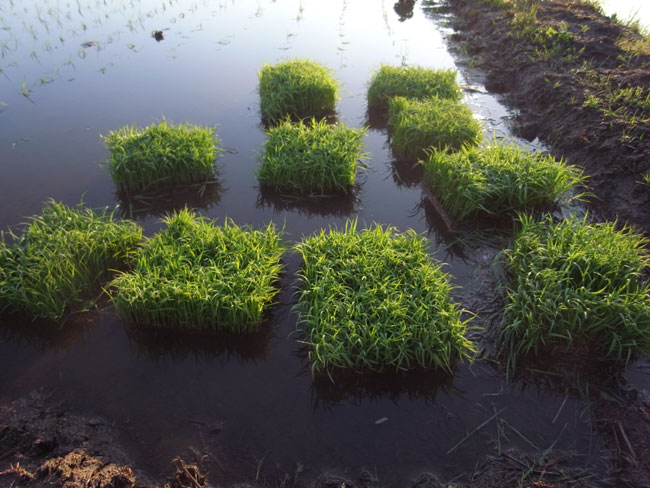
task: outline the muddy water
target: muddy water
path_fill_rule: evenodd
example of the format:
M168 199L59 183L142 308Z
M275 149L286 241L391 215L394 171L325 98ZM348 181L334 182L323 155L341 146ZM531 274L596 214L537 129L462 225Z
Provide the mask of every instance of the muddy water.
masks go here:
M97 206L121 204L150 234L159 228L159 214L187 203L216 220L227 216L242 224L262 225L271 220L284 227L289 242L350 217L428 233L433 256L448 263L447 270L456 284L476 287L476 270L487 258L481 253L470 257L454 255L424 204L417 172L393 160L384 130L370 130L365 142L370 158L354 198L310 206L260 191L253 173L264 138L258 111L257 72L261 65L297 56L308 57L331 67L343 86L338 118L353 127L365 124L365 92L371 71L383 63L448 68L455 64L444 43L444 17L418 2L412 12L395 11L393 2L361 1L156 2L79 0L78 4L50 0L43 2L1 2L0 63L0 229L12 228L37 212L48 198ZM288 254L282 295L257 336L243 339L184 335L130 327L118 320L110 306L76 319L62 331L43 329L5 316L0 341L0 400L8 401L42 387L72 412L105 418L114 425L133 460L156 477L165 471L168 461L191 446L209 457L213 480L257 479L274 485L285 476L305 482L326 471L354 478L365 468L388 484L401 485L426 470L448 479L472 469L497 443L531 452L551 446L587 453L590 441L585 405L551 386L508 384L486 364L459 365L453 377L430 375L357 381L336 385L312 380L296 332L294 273L300 267L295 255ZM202 194L162 195L156 202L120 200L100 162L108 156L98 135L127 124L145 125L163 118L216 126L227 152L219 159L219 183ZM470 82L465 99L484 122L487 134L508 135L506 110L478 85ZM499 435L492 422L447 453L496 411L522 434ZM150 33L162 29L165 38L157 43Z

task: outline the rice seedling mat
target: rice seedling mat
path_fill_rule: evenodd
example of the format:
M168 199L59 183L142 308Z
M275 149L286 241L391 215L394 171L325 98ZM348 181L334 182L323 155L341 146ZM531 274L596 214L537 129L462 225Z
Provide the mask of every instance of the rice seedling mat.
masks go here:
M347 127L344 123L330 125L325 120L311 121L296 123L286 120L268 130L264 151L261 155L261 163L257 171L257 177L261 184L282 191L319 194L348 193L352 190L360 161L367 156L363 149L363 140L366 130Z
M97 212L80 206L72 208L50 200L38 216L33 216L22 235L2 235L0 242L0 311L23 312L35 319L40 318L56 322L63 322L70 311L86 296L89 289L98 285L111 269L122 267L129 263L136 253L142 237L142 229L133 222L124 220L118 221L113 220L113 212L106 209Z
M552 156L541 153L531 153L517 146L502 141L495 140L483 147L466 146L456 152L432 149L423 160L426 182L446 211L455 219L461 219L473 217L479 214L493 214L502 215L510 212L554 204L576 186L584 182L582 171L578 168L555 160Z
M167 228L148 239L132 271L119 275L111 284L113 302L119 314L130 322L166 326L217 330L222 332L243 333L255 331L262 320L265 309L270 305L278 291L277 283L282 268L280 261L283 249L279 232L270 223L263 231L240 227L228 219L220 226L185 209L177 212L164 219Z
M338 97L339 84L327 67L308 59L298 58L273 65L265 64L258 73L259 81L260 109L263 121L270 125L276 124L288 116L294 119L314 118L323 118L334 114Z
M303 260L298 308L301 323L304 327L313 373L332 373L338 370L352 370L364 372L382 372L429 368L451 371L455 359L469 358L474 350L472 343L465 337L466 323L461 317L461 310L452 300L450 294L452 287L441 267L428 256L426 239L411 230L401 235L395 228L376 225L357 232L357 223L348 221L343 231L331 230L306 238L296 246Z
M110 153L107 163L111 178L120 192L131 193L167 187L179 184L198 183L215 180L215 160L222 149L218 147L220 140L213 128L199 126L187 123L174 125L164 120L141 129L131 125L110 132L102 137Z
M387 110L391 98L399 96L411 99L422 99L435 97L459 101L462 95L460 87L456 81L457 71L449 69L430 69L418 66L400 66L382 65L372 76L368 87L367 96L369 110Z
M389 99L388 122L390 129L390 140L394 151L398 157L410 160L414 160L425 155L424 150L428 148L458 150L466 145L475 145L481 141L482 133L482 125L474 116L470 108L458 101L435 97L421 100L402 97L396 97Z
M507 286L507 300L501 324L500 339L502 353L506 355L510 367L514 368L517 357L531 352L538 353L557 344L565 349L577 344L586 343L604 357L628 360L635 354L648 354L650 350L650 288L642 275L650 262L650 255L646 248L647 240L627 227L618 228L617 223L588 223L585 219L572 218L556 222L550 217L540 221L522 215L520 219L521 228L511 248L505 252L507 274L509 279Z

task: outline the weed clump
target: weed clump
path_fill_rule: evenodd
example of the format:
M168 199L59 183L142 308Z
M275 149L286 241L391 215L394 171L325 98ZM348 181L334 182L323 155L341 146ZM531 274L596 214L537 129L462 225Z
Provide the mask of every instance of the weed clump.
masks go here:
M51 201L44 208L40 216L34 216L22 235L2 235L0 242L0 311L23 312L36 319L40 318L61 323L70 307L79 302L87 289L98 284L109 270L122 266L133 258L142 236L142 229L131 221L113 221L113 213L105 209L99 213L81 207L73 208Z
M312 119L309 123L301 122L293 123L287 120L268 130L265 150L261 157L261 164L257 171L257 177L262 185L281 190L324 194L331 193L348 193L354 183L359 160L364 158L365 154L362 150L362 140L367 130L350 128L342 123L331 125L324 120L318 121Z
M458 152L435 150L428 152L427 157L423 162L425 177L434 193L448 213L454 218L461 219L474 216L480 213L499 214L554 203L576 185L585 180L579 168L556 161L552 156L539 153L530 153L516 146L495 140L487 147L464 147Z
M463 145L477 145L481 141L482 126L480 122L474 118L472 111L466 106L458 101L439 98L431 98L420 100L401 97L394 97L389 101L388 122L391 129L391 140L394 151L401 157L408 159L414 159L424 155L423 150L429 148L459 150Z
M133 271L119 275L111 284L113 291L112 300L119 314L130 322L188 328L200 328L239 333L255 331L262 319L262 313L279 291L275 285L281 271L280 258L283 252L280 236L271 224L264 230L253 230L237 226L227 219L223 226L215 226L213 222L196 216L185 208L163 219L167 228L146 241L143 251L136 261Z
M461 91L456 79L456 70L436 70L419 67L410 67L382 65L372 76L367 94L369 110L387 110L390 99L397 96L414 99L422 99L434 97L458 101L461 97Z
M331 230L306 239L296 246L303 260L299 301L300 320L306 327L306 342L311 348L309 356L313 373L332 372L341 369L350 369L362 372L385 372L435 367L449 372L456 358L469 358L475 347L465 336L466 323L460 319L461 312L450 296L451 285L438 264L432 263L427 253L426 240L411 230L399 235L394 228L377 226L357 233L356 222L347 221L344 232Z
M111 177L121 192L130 193L179 184L203 182L214 179L215 168L214 162L220 150L217 146L220 142L213 128L186 124L172 125L164 121L140 130L131 124L102 137L110 153L108 166Z
M643 280L644 271L650 263L650 256L645 248L648 240L625 227L618 231L614 223L589 224L583 219L565 219L557 223L550 217L540 222L524 215L520 220L521 227L511 248L505 252L508 276L507 301L503 315L500 336L501 351L508 359L509 366L513 370L517 357L531 352L536 353L553 346L570 347L577 344L587 344L606 357L629 360L632 354L650 354L650 287Z
M260 105L262 118L265 123L274 124L289 116L295 119L300 119L313 117L322 118L333 114L338 96L338 83L327 68L313 61L305 59L296 59L273 65L264 65L259 73L259 91L261 100Z

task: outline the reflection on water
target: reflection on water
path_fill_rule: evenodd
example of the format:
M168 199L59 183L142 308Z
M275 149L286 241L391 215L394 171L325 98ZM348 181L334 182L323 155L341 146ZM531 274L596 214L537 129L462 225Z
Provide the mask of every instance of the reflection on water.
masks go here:
M397 403L402 399L423 401L434 405L438 391L448 394L453 390L453 376L442 372L411 372L402 374L360 375L351 374L343 376L337 376L335 382L326 377L321 377L314 380L312 384L312 404L314 409L325 409L330 411L335 407L346 404L362 405L364 401L382 399Z
M209 362L217 359L228 360L238 359L242 362L262 362L266 360L269 341L272 336L272 327L266 320L255 333L242 335L233 335L221 334L210 331L194 331L181 328L175 329L153 326L125 325L126 332L129 339L136 347L138 352L147 358L155 361L161 358L169 358L180 363L191 358L196 361Z
M73 206L82 198L88 207L121 206L125 215L143 225L148 236L159 228L158 217L188 204L210 219L231 218L240 225L264 226L273 220L289 245L308 235L357 217L361 226L374 222L430 234L432 255L445 262L454 284L467 284L478 261L476 255L455 252L443 226L423 203L419 169L395 160L387 143L385 122L370 121L374 127L364 141L370 158L357 191L349 197L307 200L259 189L255 173L264 139L257 92L257 72L263 64L304 56L330 67L342 86L336 117L352 128L368 124L365 96L371 73L383 64L454 68L430 2L359 0L260 0L253 2L194 0L98 0L23 2L8 0L0 2L0 229L6 229L39 212L49 197ZM403 485L426 469L448 479L474 466L492 448L493 436L476 436L447 456L446 451L497 410L540 446L583 449L588 443L588 425L577 416L582 403L544 390L520 391L486 368L459 366L453 377L409 375L390 378L361 378L332 385L312 380L296 334L295 295L299 256L287 251L281 291L259 333L242 339L128 326L109 308L84 315L63 330L42 328L3 316L0 339L0 399L7 402L36 388L54 389L54 395L72 411L109 418L134 461L158 478L171 459L191 445L220 460L238 480L277 480L303 466L305 484L325 470L354 473L369 465L386 484ZM130 197L118 195L102 163L108 155L99 135L128 124L144 126L163 117L216 127L224 146L236 149L220 156L218 184ZM487 93L469 90L466 99L485 123L486 133L508 134L506 111ZM211 473L216 479L224 473L216 463ZM560 405L564 405L557 424L552 422ZM571 435L559 436L565 422ZM156 42L156 31L163 32L164 42Z
M120 205L122 218L135 219L148 216L163 217L186 207L198 211L205 212L219 203L225 190L219 180L199 184L183 185L170 189L165 189L139 194L117 193L116 198Z
M257 208L263 208L268 207L273 208L275 212L297 212L308 216L317 215L325 217L330 216L341 217L352 216L356 211L356 207L359 203L358 190L350 193L333 196L324 195L322 196L307 196L281 192L265 187L260 187L257 203Z

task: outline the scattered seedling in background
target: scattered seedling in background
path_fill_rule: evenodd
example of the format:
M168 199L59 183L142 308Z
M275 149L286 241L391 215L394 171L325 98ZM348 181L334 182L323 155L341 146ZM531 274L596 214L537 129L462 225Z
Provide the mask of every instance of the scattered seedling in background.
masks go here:
M471 358L475 346L465 337L466 321L461 320L461 311L450 297L452 286L439 264L433 263L427 252L427 240L411 230L401 235L392 227L377 226L357 232L357 223L348 221L343 231L330 230L305 239L295 247L303 259L298 310L306 335L305 342L310 348L309 356L313 374L326 373L331 376L336 370L345 369L363 372L391 372L423 368L437 368L450 372L456 359Z
M552 156L539 153L530 153L514 145L496 139L484 147L463 147L457 152L442 150L430 150L423 162L425 177L434 195L453 218L460 219L474 216L480 213L501 214L555 203L575 186L585 182L580 169L557 161Z
M213 129L189 124L170 125L164 120L141 130L132 125L111 132L103 138L110 153L108 164L111 177L121 192L130 193L178 184L204 182L214 179L215 171L214 161L221 149L216 146L221 142Z
M274 124L284 120L287 115L294 119L301 119L314 117L318 119L329 116L334 114L336 101L338 97L338 83L327 68L310 60L302 59L297 59L273 65L264 65L259 73L259 82L260 106L263 122L270 124Z
M602 357L628 361L634 354L650 354L650 288L644 278L650 259L645 238L626 227L618 229L617 223L588 223L583 219L572 218L554 222L551 216L539 222L523 215L520 219L521 230L517 234L511 249L505 251L507 280L507 302L502 319L500 335L500 351L507 359L510 371L514 370L517 358L530 353L536 354L556 346L566 349L579 344L591 347Z
M271 224L263 231L239 227L227 219L223 226L215 226L213 222L197 216L185 209L174 213L163 220L167 228L148 240L132 271L118 276L111 284L113 302L119 314L130 322L185 328L213 329L224 332L244 333L257 331L264 311L271 303L278 290L276 286L282 267L279 261L283 251L280 235Z
M293 122L286 120L275 127L270 128L267 132L268 137L257 174L260 184L282 191L322 194L349 193L353 186L359 161L367 155L362 150L365 129L348 128L344 123L329 125L325 120L317 121L313 119L309 122Z
M458 150L465 145L474 145L480 142L482 135L482 124L474 118L472 111L459 101L439 98L417 99L409 99L402 97L394 97L389 101L388 121L392 146L396 154L401 158L414 160L425 155L424 150L430 147L441 149Z
M70 309L81 300L84 293L104 279L108 270L123 266L133 258L142 236L141 228L131 221L113 221L113 213L105 209L98 213L80 206L74 209L52 201L45 206L40 216L33 216L23 235L3 234L0 240L0 311L24 312L34 318L41 318L61 323Z

